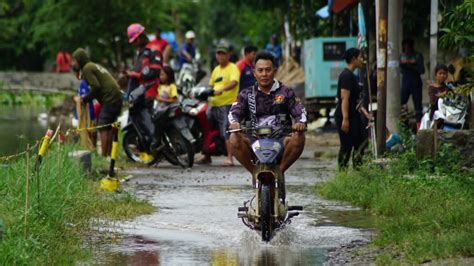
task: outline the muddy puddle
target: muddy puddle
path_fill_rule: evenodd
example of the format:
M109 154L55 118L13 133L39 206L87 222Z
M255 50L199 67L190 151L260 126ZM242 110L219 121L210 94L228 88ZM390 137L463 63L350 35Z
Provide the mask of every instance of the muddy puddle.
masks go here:
M263 243L258 232L250 230L237 217L237 207L253 196L248 176L242 167L221 167L219 159L211 166L197 166L190 170L182 170L170 165L162 164L155 168L132 169L122 174L130 174L134 176L125 189L132 191L141 198L149 200L158 209L154 214L140 217L136 220L119 224L116 231L120 236L117 241L104 247L96 254L94 261L99 264L118 265L320 265L325 262L328 250L355 242L367 242L372 234L370 217L358 209L339 202L329 201L319 198L314 191L314 185L327 179L333 172L335 165L332 160L315 160L307 157L298 161L286 175L287 185L287 199L290 204L304 205L305 210L301 215L293 218L291 224L279 231L270 243Z

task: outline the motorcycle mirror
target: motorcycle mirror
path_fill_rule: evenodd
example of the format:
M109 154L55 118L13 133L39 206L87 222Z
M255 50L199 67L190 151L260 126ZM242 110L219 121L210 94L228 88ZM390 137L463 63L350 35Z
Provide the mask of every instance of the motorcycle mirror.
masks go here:
M455 71L455 66L454 68L453 64L449 64L448 68L448 72L453 75L454 75Z

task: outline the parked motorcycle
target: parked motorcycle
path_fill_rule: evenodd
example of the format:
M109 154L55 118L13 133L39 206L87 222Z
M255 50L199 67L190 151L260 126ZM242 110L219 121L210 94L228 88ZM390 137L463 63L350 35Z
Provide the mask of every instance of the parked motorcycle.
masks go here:
M184 63L181 68L178 75L177 80L176 78L177 85L185 98L190 96L188 96L191 91L200 81L204 77L206 73L200 69L199 60L195 59L190 63Z
M290 132L291 127L281 127L277 128L269 127L249 127L239 129L229 130L230 133L235 132L245 132L250 133L255 140L251 145L252 150L256 158L256 164L257 168L252 178L255 191L255 196L249 200L244 202L244 206L238 208L238 218L241 218L244 224L251 229L261 231L262 241L269 242L276 231L285 227L285 225L290 223L292 217L299 215L299 211L303 210L303 206L289 206L285 199L285 187L284 176L280 170L279 165L283 152L283 144L278 141Z
M171 164L179 165L184 168L192 167L194 162L194 138L188 128L184 119L180 105L176 104L171 104L162 110L153 109L152 120L155 126L155 138L160 141L158 147L150 147L148 142L139 129L138 121L134 121L134 119L129 119L130 121L123 129L124 134L123 139L123 147L126 154L130 159L136 162L141 162L149 165L153 165L164 159L168 160ZM129 97L129 106L131 111L139 104L143 104L144 98L145 88L140 86L131 93Z
M209 107L208 98L214 95L214 90L204 86L193 87L188 94L188 98L183 99L182 104L183 111L186 115L187 124L196 140L195 147L196 152L202 151L205 154L216 156L227 155L225 141L220 137L219 130L207 119L207 111Z
M461 81L452 81L447 84L448 90L443 96L438 99L437 105L438 109L434 113L432 119L430 119L431 110L425 113L421 121L420 129L429 129L434 128L436 122L438 128L448 131L463 129L466 121L470 103L469 97L461 94L463 93L456 93L453 89L456 87L466 85ZM454 76L455 69L451 64L448 68L449 73ZM472 87L467 83L466 87Z

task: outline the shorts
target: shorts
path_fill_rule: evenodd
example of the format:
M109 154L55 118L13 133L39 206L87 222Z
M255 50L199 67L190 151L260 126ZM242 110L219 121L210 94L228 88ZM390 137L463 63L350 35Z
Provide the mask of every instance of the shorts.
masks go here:
M102 105L100 111L98 121L98 125L105 125L114 123L117 119L120 114L122 106L122 102L119 102L119 103L111 105Z
M231 105L224 105L226 106L211 107L208 112L208 118L211 123L219 130L219 134L223 139L228 140L230 135L230 134L226 133L228 126L228 114L231 107Z

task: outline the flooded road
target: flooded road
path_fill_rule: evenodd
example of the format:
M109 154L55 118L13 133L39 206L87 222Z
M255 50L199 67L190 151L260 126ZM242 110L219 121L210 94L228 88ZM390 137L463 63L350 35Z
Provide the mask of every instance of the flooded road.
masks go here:
M158 209L155 213L118 225L119 231L123 236L115 243L106 247L98 257L101 264L170 265L313 265L325 263L328 249L355 242L367 242L371 235L370 231L359 227L370 227L370 219L355 208L344 204L319 198L314 191L314 185L325 180L332 175L335 168L335 159L319 160L313 158L313 149L307 148L302 157L286 174L287 190L287 199L290 204L304 205L304 212L299 216L293 218L292 223L277 233L270 243L263 243L259 232L250 230L237 217L237 207L252 197L251 180L242 166L222 167L223 158L216 158L211 166L196 166L191 170L183 170L165 163L160 163L158 167L130 169L120 175L132 174L134 178L129 182L126 189L133 192L139 197L149 200Z

